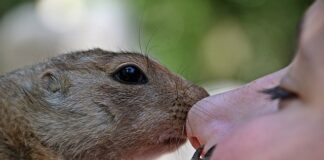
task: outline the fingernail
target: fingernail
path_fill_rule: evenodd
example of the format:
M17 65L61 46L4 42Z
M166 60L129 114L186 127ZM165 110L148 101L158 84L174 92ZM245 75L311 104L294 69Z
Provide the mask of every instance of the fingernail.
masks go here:
M204 159L202 160L209 160L211 158L212 154L214 151L217 145L214 145L214 146L210 148L204 156Z
M196 151L191 159L192 160L201 160L200 157L202 153L204 146L203 145L199 147Z

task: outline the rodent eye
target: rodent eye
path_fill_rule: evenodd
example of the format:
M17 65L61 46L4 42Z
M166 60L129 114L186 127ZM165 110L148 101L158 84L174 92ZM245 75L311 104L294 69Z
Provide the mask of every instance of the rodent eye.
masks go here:
M114 79L119 82L121 83L128 84L134 84L132 85L141 84L145 84L149 81L148 80L146 76L137 66L133 65L128 65L124 66L119 69L114 73L113 74Z

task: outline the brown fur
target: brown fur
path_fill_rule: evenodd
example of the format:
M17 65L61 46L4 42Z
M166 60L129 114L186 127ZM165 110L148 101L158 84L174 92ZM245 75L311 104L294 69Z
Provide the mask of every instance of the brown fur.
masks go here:
M186 141L184 130L185 120L188 111L194 103L208 95L206 91L173 74L156 62L143 55L132 53L117 53L109 52L98 49L86 51L73 53L55 57L46 62L35 65L27 69L18 70L0 77L0 159L61 159L104 159L112 160L129 159L150 159L163 153L174 150ZM135 65L142 69L149 80L148 84L138 85L128 85L119 83L110 76L119 66L126 63Z

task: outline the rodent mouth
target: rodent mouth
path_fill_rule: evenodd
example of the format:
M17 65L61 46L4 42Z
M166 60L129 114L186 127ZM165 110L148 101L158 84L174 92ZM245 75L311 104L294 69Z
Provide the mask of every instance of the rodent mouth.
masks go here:
M167 139L166 139L163 141L162 142L163 145L172 145L179 146L183 144L187 141L187 138L179 137L171 137Z
M187 141L187 137L182 133L178 133L180 132L179 130L175 130L171 129L171 130L166 131L166 133L162 134L160 134L159 141L158 143L161 145L166 145L171 146L178 147L185 143Z

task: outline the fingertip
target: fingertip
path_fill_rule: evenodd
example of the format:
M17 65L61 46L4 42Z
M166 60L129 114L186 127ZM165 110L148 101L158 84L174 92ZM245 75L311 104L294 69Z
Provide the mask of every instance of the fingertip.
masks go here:
M196 149L198 149L201 145L197 137L190 137L188 138L192 146Z

